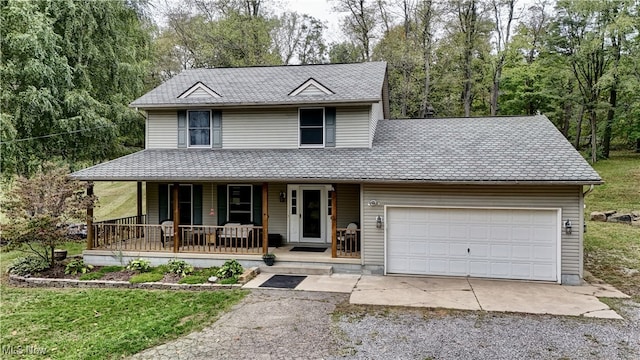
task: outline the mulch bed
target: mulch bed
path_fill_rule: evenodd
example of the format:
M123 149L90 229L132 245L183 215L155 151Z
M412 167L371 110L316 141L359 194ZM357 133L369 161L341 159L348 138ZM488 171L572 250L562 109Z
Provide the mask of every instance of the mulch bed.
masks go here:
M107 273L99 280L112 281L127 281L129 280L131 276L135 275L139 272L131 270L130 270L120 270L122 271L112 272ZM98 270L100 269L97 267L91 272Z
M65 274L65 265L57 262L54 266L44 271L37 274L37 277L46 278L72 279L77 279L83 274L78 274L74 275L70 274Z

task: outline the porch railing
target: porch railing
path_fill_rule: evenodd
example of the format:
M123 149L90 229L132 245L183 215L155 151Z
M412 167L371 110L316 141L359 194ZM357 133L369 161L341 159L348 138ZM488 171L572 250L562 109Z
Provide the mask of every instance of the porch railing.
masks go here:
M116 224L125 225L142 224L146 224L146 214L142 214L144 215L136 216L132 216L114 219L107 220L96 222L93 223L95 224Z
M228 226L180 225L177 246L177 252L216 253L256 254L262 253L262 240L263 228L259 226ZM146 251L175 252L175 247L173 227L151 224L136 224L116 223L109 221L94 224L94 249L102 249L116 251Z
M360 245L361 236L360 229L348 229L344 228L342 229L337 229L337 249L336 256L343 258L360 258Z

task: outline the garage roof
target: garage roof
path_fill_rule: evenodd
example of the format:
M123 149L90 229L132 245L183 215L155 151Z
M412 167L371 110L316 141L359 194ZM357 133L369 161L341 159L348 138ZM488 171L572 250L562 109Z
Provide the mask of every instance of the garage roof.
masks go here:
M161 181L227 181L348 182L487 183L518 183L597 184L602 182L600 177L545 116L522 117L451 118L400 120L380 120L378 124L372 148L276 149L227 150L223 149L148 149L76 172L73 176L81 180Z

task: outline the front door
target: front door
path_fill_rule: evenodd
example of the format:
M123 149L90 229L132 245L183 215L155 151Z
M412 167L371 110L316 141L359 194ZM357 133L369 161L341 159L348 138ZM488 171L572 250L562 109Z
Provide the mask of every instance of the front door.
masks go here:
M320 243L327 243L327 197L328 191L326 186L318 185L290 185L288 193L289 197L289 212L290 216L289 225L289 242Z
M301 189L302 198L301 199L301 226L302 242L319 242L323 241L323 230L322 202L321 189Z

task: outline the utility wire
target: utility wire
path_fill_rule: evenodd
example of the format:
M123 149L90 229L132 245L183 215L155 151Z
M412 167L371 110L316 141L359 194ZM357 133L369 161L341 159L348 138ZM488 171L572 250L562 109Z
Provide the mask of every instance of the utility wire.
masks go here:
M94 128L89 128L74 130L66 132L57 133L40 136L20 139L16 139L7 141L0 142L0 144L4 144L11 143L27 141L39 139L52 137L57 136L82 132L91 130L95 130L102 129L107 127L111 127L113 125L107 125L103 126Z

